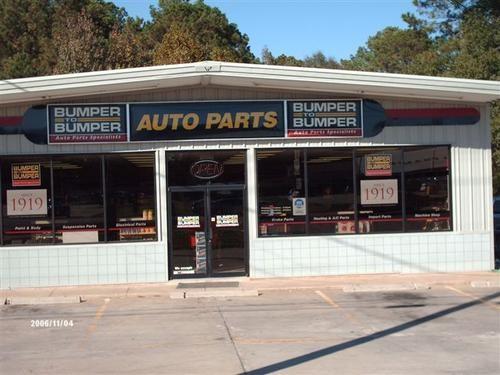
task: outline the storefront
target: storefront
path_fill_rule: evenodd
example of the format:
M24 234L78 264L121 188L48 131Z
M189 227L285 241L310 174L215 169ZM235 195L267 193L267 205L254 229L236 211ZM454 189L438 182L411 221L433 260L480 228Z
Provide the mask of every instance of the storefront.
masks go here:
M0 81L0 287L68 285L167 281L174 278L234 276L260 277L490 270L493 266L493 222L489 102L499 98L500 86L497 82L226 63L206 62L200 63Z

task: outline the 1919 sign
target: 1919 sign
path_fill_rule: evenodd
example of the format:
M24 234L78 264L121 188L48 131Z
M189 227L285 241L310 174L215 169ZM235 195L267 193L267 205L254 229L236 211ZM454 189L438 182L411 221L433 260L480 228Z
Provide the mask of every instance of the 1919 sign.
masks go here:
M7 190L7 216L19 216L42 215L47 215L47 189L31 189L29 190Z
M360 180L361 205L373 205L396 204L398 203L398 183L397 179L381 179L377 180Z

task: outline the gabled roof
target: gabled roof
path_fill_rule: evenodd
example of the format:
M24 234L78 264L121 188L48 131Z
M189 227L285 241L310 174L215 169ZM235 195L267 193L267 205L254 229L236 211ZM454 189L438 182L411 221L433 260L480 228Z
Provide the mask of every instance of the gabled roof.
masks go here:
M195 63L158 66L69 74L6 80L0 81L0 104L9 103L43 101L52 99L101 94L200 85L208 85L245 87L269 89L283 89L297 91L310 91L326 93L343 93L355 95L384 96L453 101L480 102L489 102L500 99L500 82L410 75L281 66L204 61Z

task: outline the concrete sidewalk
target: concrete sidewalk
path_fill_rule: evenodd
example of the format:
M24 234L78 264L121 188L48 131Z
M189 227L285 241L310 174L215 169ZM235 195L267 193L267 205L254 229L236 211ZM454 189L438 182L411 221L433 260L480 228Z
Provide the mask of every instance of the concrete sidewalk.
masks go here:
M161 296L173 296L180 291L176 288L179 283L203 283L235 281L239 282L238 288L242 296L249 295L250 291L290 290L305 289L328 288L338 289L347 292L371 292L378 291L427 289L437 286L446 286L493 287L500 288L500 272L490 272L452 273L420 274L388 274L306 277L280 278L259 278L255 279L243 277L231 278L221 278L186 280L175 280L163 283L124 284L81 286L30 288L21 288L5 290L0 290L0 298L1 302L16 300L22 301L27 304L77 302L81 300L100 298L115 298ZM216 294L207 296L217 296L224 297L223 289L217 288Z

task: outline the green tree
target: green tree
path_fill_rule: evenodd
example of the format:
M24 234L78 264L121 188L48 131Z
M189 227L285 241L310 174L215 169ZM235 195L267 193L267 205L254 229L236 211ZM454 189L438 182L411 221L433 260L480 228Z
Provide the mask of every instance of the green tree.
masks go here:
M170 25L168 32L165 33L162 41L157 47L154 52L153 61L154 65L165 64L174 64L200 61L206 59L207 52L207 46L205 45L197 38L193 34L187 27L177 23L175 23Z
M202 60L221 60L250 63L255 61L255 57L250 51L248 36L240 32L234 23L230 23L226 17L218 8L208 6L201 0L193 2L186 0L160 0L157 8L152 8L151 12L152 20L147 29L149 33L150 43L155 49L154 58L154 63L185 62L190 62ZM187 51L185 47L197 49L194 51ZM181 49L169 49L176 46Z
M334 69L340 69L340 64L332 57L328 57L324 55L321 51L317 51L310 56L305 57L303 61L304 62L304 66L309 67L321 68Z
M51 19L50 15L52 7L50 0L0 0L0 79L15 78L48 74L50 73L50 69L43 56L43 52L49 48L50 38Z
M144 24L142 19L130 19L126 21L124 25L116 24L109 35L106 62L107 69L118 69L151 65L153 57L152 51L148 47L147 38L143 29Z
M96 27L91 18L84 10L77 14L67 14L63 21L57 24L53 31L53 40L54 50L57 57L53 69L53 74L74 73L101 70L105 68L106 44L105 39L100 29Z
M340 68L340 64L332 57L327 57L320 51L316 52L310 56L306 56L303 60L298 59L293 56L282 54L276 57L274 57L270 50L266 47L262 50L261 58L262 64L273 65L294 66L303 67L326 68L332 69L336 69Z
M144 51L140 48L141 44L137 41L142 25L142 20L135 20L128 17L124 9L118 7L112 3L101 0L58 0L54 3L52 30L52 54L48 59L52 60L52 72L56 74L80 72L145 65L149 62Z
M498 80L500 73L500 3L496 0L413 0L418 14L403 14L403 20L409 25L405 29L390 27L369 38L366 46L360 48L350 59L341 61L346 69L458 77L473 79ZM496 102L492 107L491 115L494 176L494 194L500 194L500 106Z
M474 79L498 80L500 76L500 3L496 0L469 0L461 1L455 0L451 1L441 0L413 0L420 15L426 17L426 22L429 28L433 29L436 36L436 40L440 40L454 52L446 75ZM500 103L496 102L492 104L491 113L493 180L493 188L495 196L500 194Z
M437 75L443 67L439 49L425 30L408 28L404 29L396 27L388 27L369 38L365 47L360 47L354 56L347 60L342 60L343 67L349 69L367 71L374 71L392 73Z
M304 66L304 61L288 55L282 54L276 57L274 57L271 51L266 47L262 50L261 57L262 64L271 65L295 66L301 67L299 66Z

